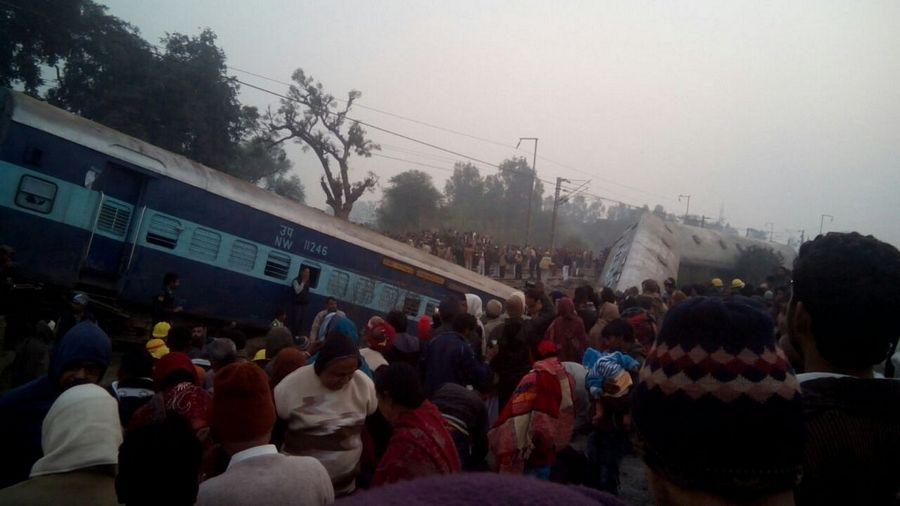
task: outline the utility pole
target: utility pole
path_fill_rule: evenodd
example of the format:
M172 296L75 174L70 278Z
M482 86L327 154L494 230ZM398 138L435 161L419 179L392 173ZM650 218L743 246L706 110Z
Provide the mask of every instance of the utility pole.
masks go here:
M707 218L705 215L701 215L701 219L700 228L705 228L705 222Z
M523 140L529 140L534 141L534 150L532 168L530 190L528 200L528 206L526 232L526 240L525 242L526 246L530 246L532 222L532 215L534 192L536 173L536 157L538 141L538 137L520 137L516 147L517 150Z
M819 235L822 235L823 231L824 220L826 217L829 219L829 223L832 223L834 217L830 215L826 214L822 214L821 216L820 214L820 222Z
M805 229L801 229L800 231L801 233L800 244L802 245L805 241Z
M686 221L689 214L689 207L690 203L691 195L687 194L680 194L678 197L678 201L681 202L682 198L686 199L686 209L684 217L685 222Z
M557 215L560 199L561 186L562 182L569 182L568 180L557 176L556 182L554 202L552 214L551 229L551 239L550 244L552 255L555 251L556 227Z
M770 222L766 222L765 225L766 226L770 228L769 238L769 242L773 242L774 228L774 223Z

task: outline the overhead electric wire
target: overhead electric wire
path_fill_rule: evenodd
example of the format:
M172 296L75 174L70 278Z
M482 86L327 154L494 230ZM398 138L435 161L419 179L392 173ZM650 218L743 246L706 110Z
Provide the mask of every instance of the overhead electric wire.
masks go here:
M457 156L461 158L494 168L501 169L501 166L478 158L425 141L385 128L345 115L344 118L381 132L391 135L447 153ZM302 103L302 102L277 92L258 86L248 83L233 76L234 81L251 88L287 100ZM612 202L629 207L640 208L641 206L610 198L586 192L583 193L596 199ZM551 181L540 178L535 175L535 179L551 185L555 185L555 181ZM337 115L337 113L330 111L324 111L329 115Z

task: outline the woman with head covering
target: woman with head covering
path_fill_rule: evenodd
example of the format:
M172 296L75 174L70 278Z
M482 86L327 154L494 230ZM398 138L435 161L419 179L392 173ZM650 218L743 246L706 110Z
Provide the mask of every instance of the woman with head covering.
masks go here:
M555 344L558 349L559 360L564 361L580 363L587 345L587 336L583 322L576 312L572 299L564 297L558 301L557 316L548 328L545 338Z
M360 348L360 353L363 357L370 370L374 371L388 363L385 357L385 353L392 349L396 335L395 329L380 316L373 316L367 323L366 330L364 338L366 343L365 347Z
M48 412L42 427L42 443L44 454L32 467L29 480L0 491L0 504L71 504L118 505L115 488L115 465L118 459L118 448L122 441L122 431L120 427L117 402L105 389L93 384L81 384L65 391L56 400Z
M556 453L565 448L571 439L575 420L574 391L574 381L556 356L556 346L548 339L538 345L538 358L531 371L523 377L510 400L504 408L488 436L490 447L500 472L517 474L526 473L545 479L549 478L550 469L555 460Z
M133 414L128 430L164 421L168 416L178 416L186 420L202 442L206 441L208 424L207 413L211 399L210 394L196 384L198 380L196 370L188 355L180 352L172 352L157 361L154 367L154 385L157 393L145 404Z
M392 426L393 431L385 453L374 472L373 485L377 486L434 474L448 474L461 471L460 460L453 440L444 425L444 420L438 408L425 398L417 370L408 364L400 362L383 367L375 372L375 388L378 396L379 410Z
M612 321L618 319L620 315L616 300L615 292L609 287L604 287L600 292L600 303L596 323L590 328L588 340L590 346L596 349L602 349L602 332L604 327Z
M481 343L481 348L479 356L483 356L486 351L487 343L483 324L481 320L483 314L483 304L481 298L475 294L467 293L469 294L465 294L466 312L476 318L478 330L478 338ZM477 356L479 350L475 350Z
M314 364L304 366L287 375L274 389L274 398L278 418L287 425L281 450L287 454L315 457L322 463L330 475L336 495L347 495L355 490L362 448L361 433L366 417L376 412L377 402L373 381L360 369L363 360L353 339L344 333L332 331L323 343Z

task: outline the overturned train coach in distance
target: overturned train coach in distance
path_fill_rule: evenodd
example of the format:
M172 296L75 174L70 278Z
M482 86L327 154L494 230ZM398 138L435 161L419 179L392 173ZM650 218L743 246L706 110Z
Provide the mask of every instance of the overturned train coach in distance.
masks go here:
M328 295L337 298L346 312L357 321L398 308L412 319L433 313L440 300L450 294L474 293L484 298L507 299L512 288L384 236L284 198L226 174L16 92L0 89L0 243L14 246L20 276L65 287L84 286L112 296L123 306L147 307L160 289L165 272L178 272L183 282L177 293L187 314L256 326L267 326L277 308L288 309L294 296L290 284L304 266L312 270L307 326Z
M633 286L640 287L643 280L651 278L660 282L670 277L676 279L679 285L708 282L714 277L726 279L741 275L733 270L741 253L751 246L768 248L781 255L784 267L790 269L797 253L787 245L722 234L713 230L667 222L646 211L637 223L629 227L611 248L601 275L601 283L616 290L624 290Z

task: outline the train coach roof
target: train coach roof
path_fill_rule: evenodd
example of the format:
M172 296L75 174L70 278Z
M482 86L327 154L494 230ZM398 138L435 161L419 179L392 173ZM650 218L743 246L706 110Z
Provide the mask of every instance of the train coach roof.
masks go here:
M128 162L151 172L166 176L350 243L360 246L387 257L401 261L503 299L508 298L513 288L378 233L285 198L222 172L58 108L18 92L10 92L13 103L12 120L72 141L108 155Z

